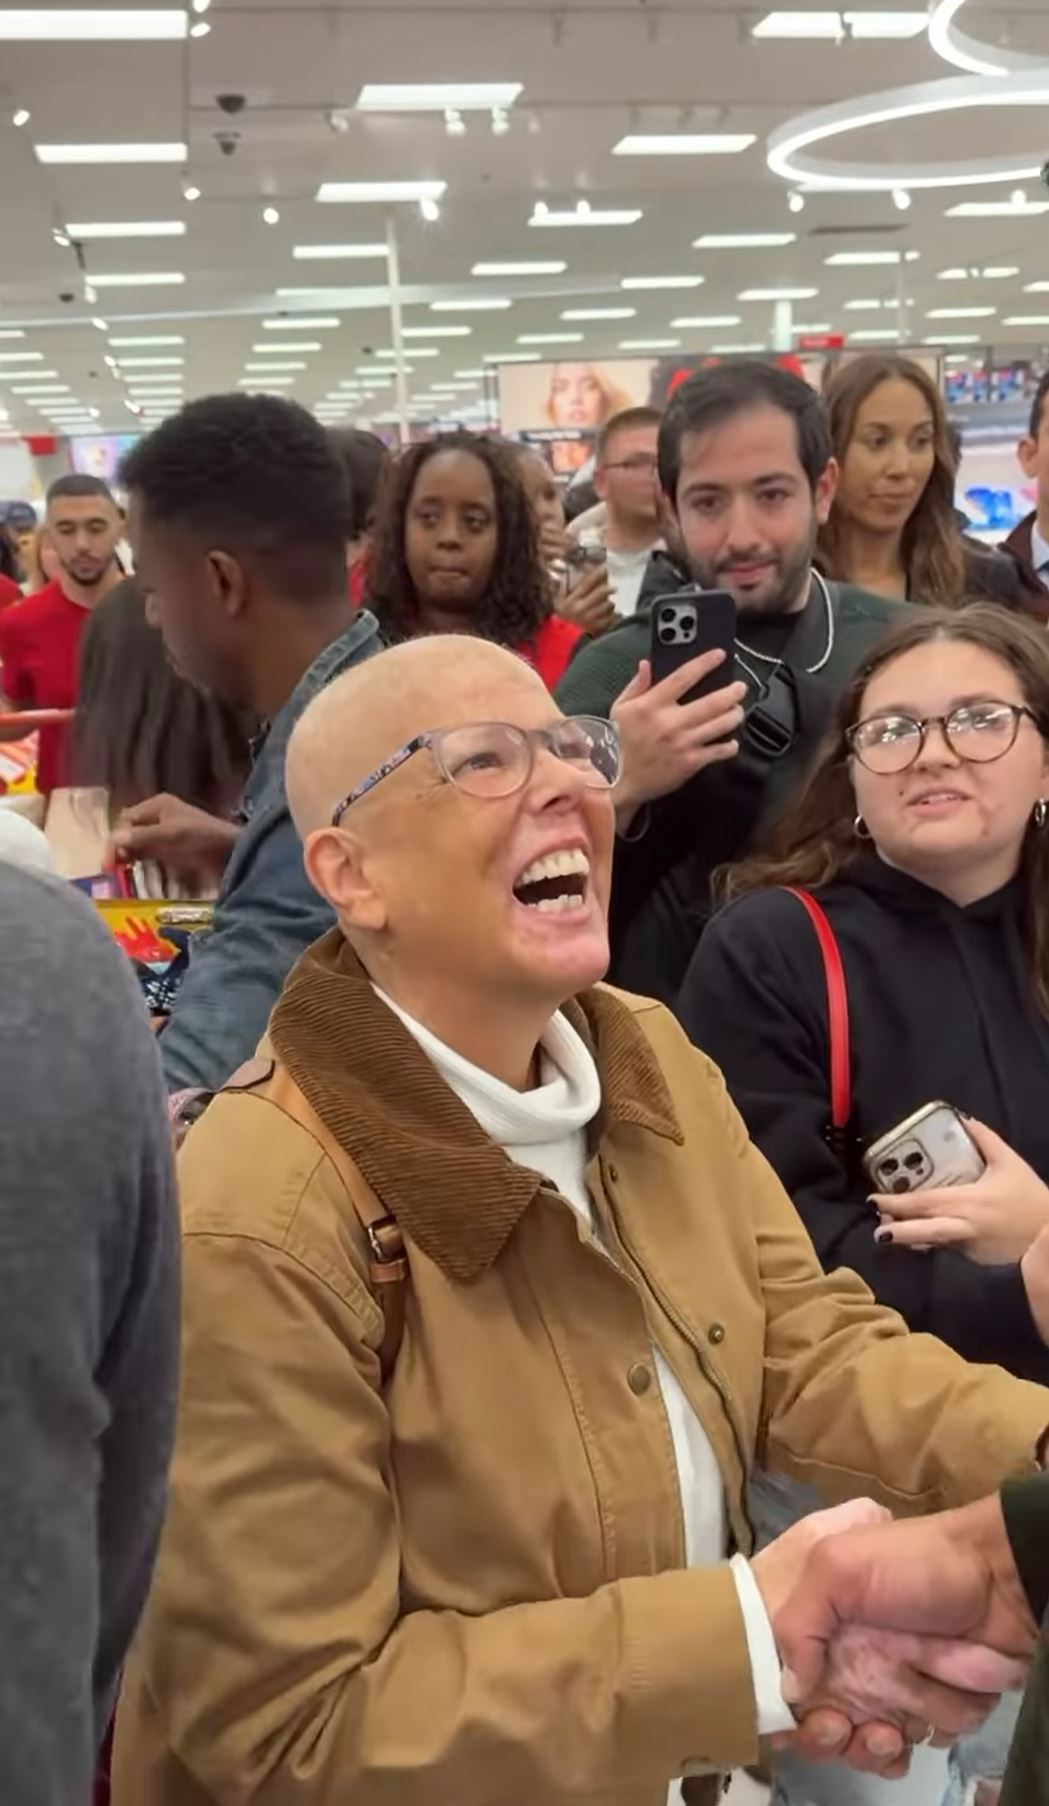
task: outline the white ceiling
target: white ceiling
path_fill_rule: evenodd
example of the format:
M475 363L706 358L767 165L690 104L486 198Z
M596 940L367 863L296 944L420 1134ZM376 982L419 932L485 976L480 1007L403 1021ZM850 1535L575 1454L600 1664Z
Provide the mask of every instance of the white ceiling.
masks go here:
M901 267L914 339L970 331L1005 346L1049 346L1049 328L1004 326L1011 315L1049 314L1049 293L1024 293L1026 283L1049 279L1049 217L976 221L944 217L960 199L1003 199L1002 187L914 192L910 211L898 212L888 194L810 194L802 214L789 214L787 187L765 167L766 135L801 111L908 83L956 75L921 38L901 43L754 42L749 29L769 7L730 0L403 0L315 5L309 0L211 0L208 36L180 44L2 43L0 58L0 334L22 328L25 338L0 338L0 402L14 431L44 431L50 401L11 393L36 381L33 362L9 363L4 352L43 353L35 367L98 411L102 430L135 430L123 403L132 371L112 372L104 356L182 356L185 364L135 370L136 377L183 375L185 397L236 385L261 342L320 341L283 391L313 406L391 342L383 262L296 262L294 244L380 241L385 231L383 207L317 204L322 181L439 178L449 184L438 223L425 224L414 204L397 208L406 325L468 324L471 336L430 341L440 356L416 361L412 393L482 366L486 355L520 350L519 335L574 330L587 334L565 357L610 356L624 338L681 338L685 350L768 340L770 305L736 299L743 289L787 284L819 290L794 310L797 323L845 330L896 326L897 268L827 267L831 252L891 247L920 254ZM835 144L833 155L932 160L1015 153L1039 165L1049 153L1046 109L997 107L871 129ZM493 137L487 116L470 116L466 136L450 138L440 115L354 116L345 136L330 129L328 111L352 106L364 82L518 81L524 85L507 136ZM87 272L185 271L180 287L102 289L87 306L75 251L53 243L52 230L68 221L186 220L185 238L90 241L83 248ZM34 156L35 142L186 140L187 167L43 167ZM1049 5L968 0L957 21L971 37L1049 56ZM616 158L611 148L628 131L752 131L756 144L738 156ZM644 218L631 227L553 231L527 227L535 201L569 207L582 197L595 206L641 208ZM691 243L701 232L795 230L796 243L776 250L696 251ZM471 279L476 260L564 259L563 277ZM485 292L513 298L503 313L430 313L429 302ZM621 277L701 273L702 288L622 294ZM281 311L340 316L339 326L285 334L260 328ZM635 306L634 319L566 327L563 308ZM1015 278L940 281L943 267L1017 266ZM185 345L109 351L108 336L180 335ZM674 318L739 314L740 327L672 330ZM985 305L998 311L983 320L930 321L931 309ZM277 288L312 283L335 293L277 300ZM215 103L220 92L245 95L245 110L230 118ZM845 310L856 297L891 304L885 313ZM392 406L392 389L355 412L372 415ZM237 132L236 154L223 156L215 135ZM194 204L182 198L187 179L203 190ZM23 106L32 119L19 131L10 116ZM263 223L264 205L280 208L279 224ZM1049 199L1035 180L1029 197Z

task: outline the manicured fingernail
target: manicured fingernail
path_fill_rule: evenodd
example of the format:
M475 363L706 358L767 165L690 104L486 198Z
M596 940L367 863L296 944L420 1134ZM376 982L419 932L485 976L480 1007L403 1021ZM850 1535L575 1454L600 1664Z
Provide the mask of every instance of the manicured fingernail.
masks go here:
M841 1734L831 1726L824 1726L817 1730L815 1742L821 1747L830 1749L838 1746L842 1741Z
M893 1240L893 1232L891 1228L881 1227L875 1231L874 1238L875 1242L881 1244L891 1243Z
M873 1730L867 1739L867 1746L870 1753L875 1756L880 1758L892 1756L898 1752L900 1742L899 1737L888 1731Z

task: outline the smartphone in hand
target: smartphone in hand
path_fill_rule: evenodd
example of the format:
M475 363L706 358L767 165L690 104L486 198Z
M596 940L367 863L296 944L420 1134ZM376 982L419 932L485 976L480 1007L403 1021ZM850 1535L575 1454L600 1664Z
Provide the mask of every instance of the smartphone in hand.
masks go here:
M697 587L690 587L655 599L651 611L651 660L653 684L657 684L700 655L719 648L725 652L725 660L689 690L680 700L686 704L721 690L734 681L736 609L734 596L728 590L703 590Z

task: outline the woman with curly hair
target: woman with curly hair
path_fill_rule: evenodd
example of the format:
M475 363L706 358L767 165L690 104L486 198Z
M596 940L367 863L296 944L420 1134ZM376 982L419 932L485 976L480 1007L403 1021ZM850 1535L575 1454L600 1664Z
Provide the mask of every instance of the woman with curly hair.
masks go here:
M550 689L561 679L580 635L580 629L554 615L546 575L540 558L534 515L512 453L500 443L457 431L412 447L394 465L381 503L374 541L370 604L387 639L394 642L427 633L466 632L509 647L533 665Z

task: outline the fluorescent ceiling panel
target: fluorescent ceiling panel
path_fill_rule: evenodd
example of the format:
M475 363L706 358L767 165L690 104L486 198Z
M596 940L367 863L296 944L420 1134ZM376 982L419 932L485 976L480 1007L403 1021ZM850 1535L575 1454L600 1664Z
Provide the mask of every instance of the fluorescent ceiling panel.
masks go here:
M36 6L19 9L0 9L0 41L44 42L133 41L177 41L186 38L188 26L187 12L182 9L164 9L54 8Z
M595 309L571 309L562 311L561 318L566 321L604 321L634 318L637 312L637 308L597 308Z
M432 312L445 312L468 311L474 312L493 311L505 311L513 305L512 300L504 297L478 297L469 299L436 301L429 304Z
M126 142L120 143L38 144L34 147L38 162L47 165L166 164L180 164L186 161L187 149L185 143L165 142Z
M387 182L326 182L319 187L316 198L319 203L351 203L368 204L438 200L446 193L447 183L442 180L410 180Z
M621 279L620 287L624 290L680 290L693 289L704 284L705 278L699 274L689 275L638 277L626 277Z
M293 246L293 257L297 260L350 260L385 259L387 255L387 246L383 243L327 244L314 244L310 243Z
M694 315L672 319L670 326L677 330L723 328L735 327L743 323L740 315Z
M162 286L171 286L184 284L186 280L185 274L180 272L134 272L130 273L111 273L92 275L90 281L92 287L99 288Z
M756 142L756 135L751 133L673 133L669 134L628 134L613 147L612 155L627 156L684 156L736 154L746 150Z
M178 335L129 335L131 336L110 337L108 343L111 348L154 347L180 346L185 344L184 336Z
M792 232L758 232L748 233L703 234L693 241L693 249L728 249L779 248L795 242L797 235Z
M66 222L65 229L67 235L76 240L98 240L144 238L167 238L184 236L187 229L185 222L178 220L161 221L99 222Z
M524 333L518 335L517 344L525 346L583 343L585 336L582 332L550 332L548 333Z
M557 210L547 208L545 203L537 202L528 224L534 227L563 228L576 227L603 227L624 226L636 223L643 217L641 209L601 209L577 205L575 209Z
M254 344L251 348L253 353L269 356L274 354L314 352L323 348L320 341L289 341L283 340L278 342Z
M261 323L263 329L270 331L288 331L315 330L335 328L341 324L341 320L336 316L315 316L311 317L303 315L277 319L264 319Z
M520 82L491 82L486 83L383 84L371 83L363 85L355 105L355 110L363 112L402 112L487 111L512 107L523 89Z
M564 261L539 261L478 262L471 268L471 276L478 277L535 276L548 276L564 274L568 266Z
M773 302L781 300L787 301L804 300L815 298L819 292L817 288L755 288L741 291L737 298L741 301L766 301Z
M463 325L425 325L423 326L407 326L402 329L402 336L407 339L412 338L458 338L472 335L473 328Z

